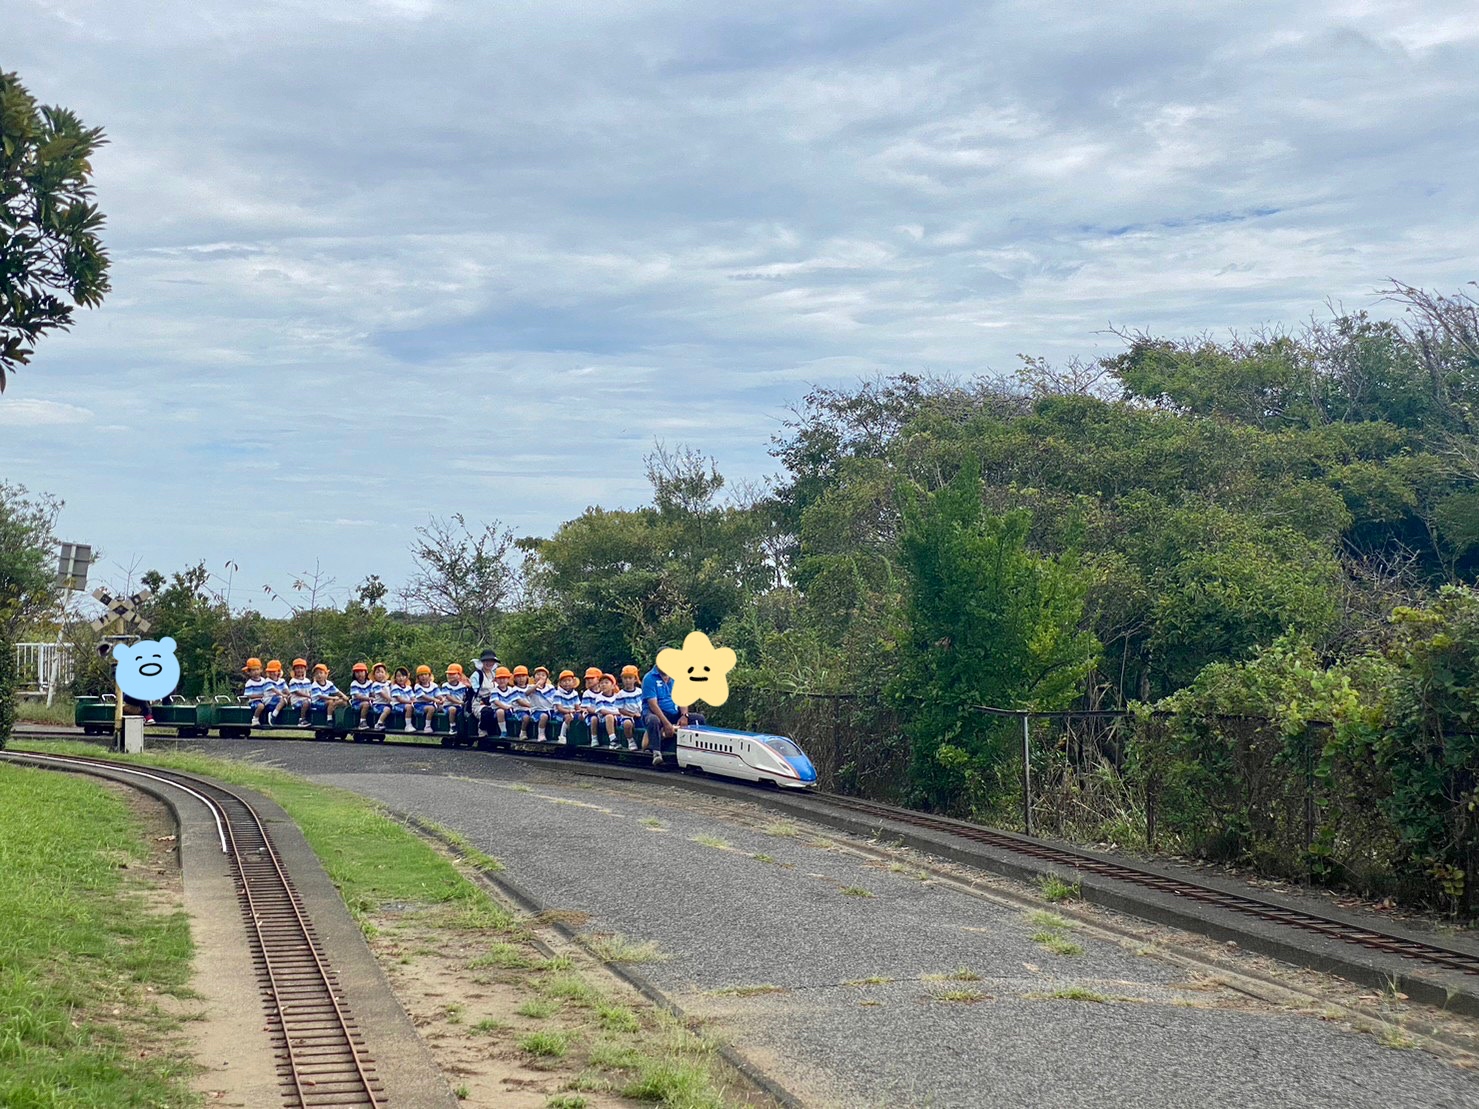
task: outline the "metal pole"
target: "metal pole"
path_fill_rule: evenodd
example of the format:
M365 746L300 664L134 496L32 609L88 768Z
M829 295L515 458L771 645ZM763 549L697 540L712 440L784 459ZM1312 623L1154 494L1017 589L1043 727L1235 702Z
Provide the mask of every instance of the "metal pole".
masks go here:
M1024 832L1029 835L1033 834L1030 767L1030 730L1029 713L1022 712L1022 727L1023 743L1022 747L1023 769L1022 773Z

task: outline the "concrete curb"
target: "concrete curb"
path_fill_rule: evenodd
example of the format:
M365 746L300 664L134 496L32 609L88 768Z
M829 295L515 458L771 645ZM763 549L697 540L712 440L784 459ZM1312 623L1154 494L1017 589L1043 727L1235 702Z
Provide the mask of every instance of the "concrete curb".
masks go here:
M473 869L481 880L532 915L538 915L549 909L530 893L501 873L491 872L469 859L461 847L432 826L407 813L388 808L387 812L420 836L448 850ZM802 1109L803 1103L728 1045L715 1043L716 1050L726 1064L763 1094L787 1109ZM687 1025L690 1020L689 1014L644 977L620 964L602 963L604 967L652 1003ZM583 938L563 921L554 920L547 925L573 944L585 948Z
M237 794L256 811L280 855L334 971L381 1080L387 1105L409 1109L452 1109L461 1104L395 994L338 891L297 825L275 801L251 789L193 773L192 777ZM72 766L65 771L91 774L137 788L164 801L180 820L183 794L168 796L169 787L97 766ZM181 825L183 842L186 828L210 849L216 848L215 822L207 816L189 816ZM55 771L63 767L25 758L27 753L7 751L5 757ZM251 973L242 984L256 995L256 979ZM274 1082L272 1100L262 1104L276 1104L281 1099ZM260 1011L253 1010L251 1019L260 1030ZM245 934L238 938L242 952L246 951ZM121 769L135 769L120 761ZM183 808L199 810L194 803ZM142 764L137 769L157 769ZM236 903L234 884L230 895Z

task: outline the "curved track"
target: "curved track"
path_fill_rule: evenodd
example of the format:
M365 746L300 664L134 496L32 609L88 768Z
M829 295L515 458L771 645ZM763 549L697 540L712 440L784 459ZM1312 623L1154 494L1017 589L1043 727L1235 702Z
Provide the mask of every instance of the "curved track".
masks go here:
M214 816L224 852L230 857L277 1064L279 1084L285 1105L304 1109L321 1106L378 1107L388 1104L371 1058L291 880L258 814L244 799L229 790L186 773L152 768L147 772L109 760L16 752L17 760L64 769L102 767L110 771L169 784L200 800Z

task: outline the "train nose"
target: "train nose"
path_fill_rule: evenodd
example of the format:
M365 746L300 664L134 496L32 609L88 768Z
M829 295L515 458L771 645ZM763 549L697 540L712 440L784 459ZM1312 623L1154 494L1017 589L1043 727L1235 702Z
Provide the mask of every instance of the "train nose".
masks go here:
M807 756L789 756L786 760L796 772L800 781L813 784L817 779L815 768Z

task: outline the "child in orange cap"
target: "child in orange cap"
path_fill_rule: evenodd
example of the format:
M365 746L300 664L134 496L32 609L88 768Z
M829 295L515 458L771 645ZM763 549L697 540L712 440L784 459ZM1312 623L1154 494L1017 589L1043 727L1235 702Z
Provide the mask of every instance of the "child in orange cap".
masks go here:
M263 710L265 699L272 687L264 677L262 663L259 658L250 657L243 667L243 672L246 676L242 699L254 707L252 725L258 724Z
M552 707L552 720L558 720L560 724L559 734L555 741L556 745L563 745L567 743L570 725L578 719L580 706L580 694L577 689L578 681L574 672L567 669L560 672L557 687L548 694Z
M378 715L374 730L385 730L394 706L392 694L393 686L389 679L390 675L389 669L384 663L378 663L373 666L371 673L371 701L378 710Z
M449 731L455 734L457 718L463 708L470 685L466 679L463 667L459 664L453 663L446 668L446 680L440 688L440 704L447 711Z
M404 667L398 667L395 672L393 682L389 689L393 711L399 714L404 721L404 731L409 732L414 731L414 705L416 694L411 681L410 671Z
M358 709L358 728L363 729L368 728L368 715L374 703L373 686L367 664L360 662L353 666L349 697L350 706Z
M601 708L605 700L599 690L603 673L598 667L589 667L585 672L585 689L581 695L581 704L586 725L590 732L589 746L596 747L600 745Z
M264 722L269 726L276 725L282 706L286 700L286 684L282 675L282 663L274 658L268 662L265 668L263 694L254 712L252 722L253 726L260 726Z
M519 701L512 710L512 716L518 725L519 739L527 738L533 723L532 701L530 699L530 673L527 667L521 664L514 667L512 671L512 688L518 693Z
M642 694L638 683L640 675L638 669L635 665L628 664L622 668L619 690L615 694L614 703L618 713L617 722L619 726L621 738L625 740L628 751L635 751L639 748L635 738L636 731L641 725L643 715Z
M296 658L291 662L292 677L286 684L287 705L299 709L298 727L309 727L309 717L311 706L311 681L308 676L308 665L306 659Z
M524 693L530 703L529 717L531 722L530 733L533 742L545 742L548 738L547 730L554 713L554 704L551 698L554 688L549 681L549 672L547 668L540 666L533 671L533 682Z
M348 703L348 700L331 680L328 667L322 663L313 666L313 680L310 687L310 701L311 709L323 708L325 715L325 723L330 726L333 722L333 716L337 709Z
M619 738L620 725L619 720L619 711L616 704L617 680L611 673L603 673L599 686L602 700L598 710L599 723L603 734L607 737L607 746L612 749L618 749L621 745Z
M433 720L441 695L439 687L435 684L431 669L427 664L417 666L412 714L419 712L423 721L422 733L429 734L433 733ZM408 713L408 725L414 724ZM413 726L407 730L414 730Z

